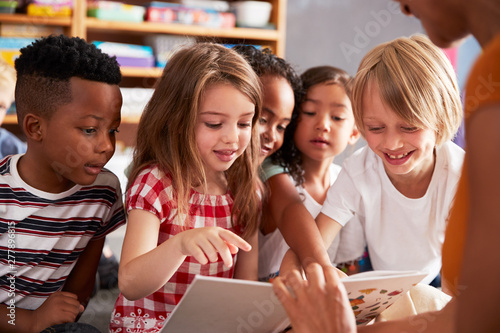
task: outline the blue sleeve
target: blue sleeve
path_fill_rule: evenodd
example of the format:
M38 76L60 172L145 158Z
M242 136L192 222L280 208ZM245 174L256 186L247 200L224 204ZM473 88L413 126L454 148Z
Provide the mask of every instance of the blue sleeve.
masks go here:
M268 158L266 159L265 159L261 166L261 172L260 176L262 181L265 182L270 178L278 174L287 173L286 169L283 167L279 165L273 164L269 158Z
M8 155L22 154L26 152L27 145L18 138L13 134L3 128L0 128L0 159Z

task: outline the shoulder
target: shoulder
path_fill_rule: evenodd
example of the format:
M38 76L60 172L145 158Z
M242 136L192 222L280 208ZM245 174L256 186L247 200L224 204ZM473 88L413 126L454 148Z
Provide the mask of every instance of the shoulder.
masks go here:
M446 141L442 146L437 149L437 153L439 157L444 160L445 166L449 171L460 175L463 163L465 156L465 151L460 147L451 141Z
M376 154L366 145L353 153L350 157L346 159L342 166L342 170L347 173L353 177L357 177L365 174L369 171L377 168L378 162Z
M172 197L173 188L172 185L172 179L170 174L164 172L156 165L151 165L144 168L137 176L128 190L127 194L130 198L137 197L146 197L153 201L162 196L168 195L165 199Z
M118 202L122 202L122 193L120 183L118 177L112 172L104 168L99 174L94 182L90 185L81 186L81 187L76 193L72 194L71 193L71 197L91 197L94 199L106 200L110 205L115 204Z
M481 106L495 102L500 102L500 72L500 63L498 60L500 57L500 34L498 34L489 45L486 46L472 68L467 81L466 90L466 94L464 104L466 116L467 117Z
M120 184L118 178L113 172L109 170L104 168L99 174L96 179L97 180L93 183L96 185L106 185L115 186Z
M261 166L261 178L263 182L267 181L270 178L278 174L281 174L286 173L286 169L278 164L274 164L269 158L265 160L264 161Z
M154 187L160 184L163 186L167 187L172 184L172 180L170 174L164 172L156 165L150 165L141 170L141 171L134 180L132 187L142 187L147 186Z
M10 174L11 161L12 157L13 156L6 156L0 160L0 176L4 176Z
M329 168L329 172L331 181L333 183L336 178L337 178L339 174L342 169L342 167L334 163L332 163Z

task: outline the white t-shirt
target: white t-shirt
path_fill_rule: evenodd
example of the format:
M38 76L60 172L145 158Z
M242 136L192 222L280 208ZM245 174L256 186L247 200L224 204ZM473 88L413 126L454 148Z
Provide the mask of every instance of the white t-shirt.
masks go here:
M277 276L282 260L289 247L283 237L278 228L272 232L265 235L259 230L258 238L259 248L259 265L258 276L260 281L268 281L276 276ZM304 205L314 219L321 211L322 205L315 201L307 191L301 186L295 186L303 199ZM330 184L332 184L340 173L341 167L332 163L329 169L330 179ZM330 252L334 254L338 245L338 241L336 239L332 244ZM290 176L293 182L295 181ZM266 176L267 174L267 167L266 169Z
M429 274L421 283L430 283L439 273L441 266L441 252L447 220L458 182L465 152L452 142L447 142L436 150L436 162L431 181L425 195L417 199L410 199L401 194L392 184L385 171L382 160L367 146L358 150L345 162L336 182L329 190L321 212L344 226L356 213L364 231L372 265L375 270L419 270ZM349 240L343 239L341 247L349 246ZM348 237L356 238L364 235L349 234ZM342 247L341 251L350 251Z

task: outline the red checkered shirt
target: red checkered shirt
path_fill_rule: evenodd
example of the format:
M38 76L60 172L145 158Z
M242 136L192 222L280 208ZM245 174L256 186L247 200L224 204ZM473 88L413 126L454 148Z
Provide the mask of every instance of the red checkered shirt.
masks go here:
M129 301L120 293L115 305L110 322L110 332L159 332L167 317L178 303L196 274L232 278L234 265L230 268L225 267L220 255L217 262L210 263L203 265L193 258L188 256L171 278L162 288L141 300ZM137 177L127 193L127 211L134 209L141 209L152 213L160 219L160 225L158 245L182 231L181 224L176 215L177 203L173 197L173 190L171 178L168 174L163 173L156 165L144 169ZM241 230L232 227L231 218L233 199L229 193L224 195L204 195L191 189L189 204L189 229L211 226L218 226L241 235Z

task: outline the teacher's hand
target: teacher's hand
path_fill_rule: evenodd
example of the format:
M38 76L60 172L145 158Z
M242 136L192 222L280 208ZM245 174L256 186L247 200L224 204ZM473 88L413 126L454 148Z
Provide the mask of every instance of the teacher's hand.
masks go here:
M295 270L290 272L284 277L278 277L273 282L273 288L276 295L282 304L288 315L291 321L294 333L317 333L356 332L356 327L355 318L347 296L347 293L334 267L326 267L322 268L319 264L314 263L307 266L305 271L307 280L303 280L299 272Z

